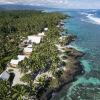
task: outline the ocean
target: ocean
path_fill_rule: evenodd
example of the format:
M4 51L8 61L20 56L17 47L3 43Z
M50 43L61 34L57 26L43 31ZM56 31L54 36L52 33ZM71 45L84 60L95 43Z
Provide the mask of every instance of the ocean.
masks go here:
M76 81L70 84L63 87L56 95L53 99L54 100L100 100L100 10L96 10L90 9L92 10L59 10L59 12L66 14L68 14L73 17L72 18L63 20L66 22L64 28L67 29L69 34L74 33L78 36L78 37L75 42L71 43L72 46L78 50L84 52L85 54L85 56L80 59L84 67L85 72L84 75L78 76Z

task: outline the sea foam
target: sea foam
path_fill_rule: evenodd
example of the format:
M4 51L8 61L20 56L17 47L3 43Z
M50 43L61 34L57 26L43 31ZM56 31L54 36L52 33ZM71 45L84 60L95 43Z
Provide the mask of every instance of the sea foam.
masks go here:
M95 24L99 24L100 26L100 18L95 17L93 16L97 13L93 14L90 14L86 12L81 12L81 15L86 15L86 17L87 17L94 22L91 23ZM83 21L87 22L86 19L81 19L81 21ZM96 12L98 10L92 10L92 12ZM89 20L88 22L90 22Z
M85 12L81 12L82 15L87 15L89 14Z
M97 22L95 23L100 25L100 18L94 17L93 14L88 14L88 16L87 16L89 19L95 21L93 22Z

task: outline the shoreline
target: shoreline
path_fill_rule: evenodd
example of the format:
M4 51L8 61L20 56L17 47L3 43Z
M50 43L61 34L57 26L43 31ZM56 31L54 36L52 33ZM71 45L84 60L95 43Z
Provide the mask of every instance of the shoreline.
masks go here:
M11 31L9 31L9 35L5 37L3 35L2 42L6 39L7 40L4 44L5 48L1 50L8 50L8 49L5 44L7 43L8 45L8 42L11 48L12 43L13 43L17 44L13 46L13 49L9 48L11 51L9 54L11 53L13 55L8 55L7 64L4 69L9 74L13 74L13 79L11 75L12 80L11 78L10 80L10 76L7 78L9 85L12 88L6 87L7 91L3 90L7 93L5 93L6 97L10 98L15 99L20 98L17 95L13 97L16 93L16 91L21 92L20 90L22 89L24 93L22 94L21 99L32 100L48 100L52 97L52 93L60 91L62 87L76 80L75 76L82 74L83 70L83 67L78 59L78 58L83 56L84 54L69 46L70 43L74 41L77 36L73 34L69 35L67 30L63 28L65 23L63 20L66 18L71 18L67 15L66 15L58 13L45 14L43 15L40 11L39 13L39 17L36 13L36 16L33 12L30 16L30 21L27 15L26 20L27 18L26 22L23 23L23 26L20 22L21 27L16 26L19 30L27 27L29 30L23 30L21 34L20 33L13 36L13 34L10 36ZM25 15L20 16L18 15L20 19L19 19L15 21L19 22L19 20L24 20L24 16L27 14L26 13L25 11ZM35 22L37 27L32 28ZM6 57L5 53L7 52L4 52L2 57ZM34 17L38 16L38 17L34 22ZM29 24L30 24L31 29L32 33L30 33L30 31ZM1 84L3 87L2 82L6 81L6 78L5 81L1 80ZM21 59L18 57L23 57L25 58ZM31 22L32 19L34 23L29 23ZM38 20L40 24L37 24ZM42 22L43 23L45 24L43 26ZM17 34L17 30L16 28L16 32ZM9 17L12 18L12 16ZM6 98L5 97L1 97L4 98ZM41 32L43 33L38 33ZM25 56L28 55L27 57Z
M70 64L70 60L72 60L72 64L71 62L72 66L72 67L71 71L74 67L75 65L77 69L72 75L71 75L67 69L63 71L62 75L63 74L68 75L69 73L69 78L64 77L60 77L59 83L61 84L57 87L55 88L47 88L44 93L40 96L41 97L35 100L54 100L54 96L55 97L57 92L58 92L66 85L68 85L73 82L77 80L76 77L76 76L84 74L84 67L79 59L85 55L84 53L78 50L72 46L71 47L71 43L75 41L77 37L76 35L70 36L69 34L68 39L69 37L68 41L65 46L67 51L69 54L69 55L65 54L63 55L68 57L65 59L67 63L67 65ZM68 66L65 66L66 69ZM68 60L69 58L69 62L68 64ZM72 54L71 52L72 49Z
M42 96L37 100L51 100L56 96L53 96L53 92L54 94L58 92L66 85L68 85L73 82L77 80L76 77L76 76L84 74L84 68L83 70L84 67L79 59L85 55L83 52L77 50L70 45L71 41L72 43L73 41L72 39L68 44L67 46L66 44L66 48L65 52L66 52L65 56L67 56L67 57L66 61L67 59L66 71L63 71L63 75L65 76L61 76L59 80L59 86L55 88L48 88L47 87L46 92L44 92ZM73 72L70 72L71 71ZM70 76L67 76L68 75Z

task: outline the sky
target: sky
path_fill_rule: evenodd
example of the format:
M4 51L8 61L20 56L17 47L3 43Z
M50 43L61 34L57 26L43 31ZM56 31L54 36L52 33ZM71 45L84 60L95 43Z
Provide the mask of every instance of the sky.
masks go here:
M49 7L64 8L73 8L71 9L75 8L73 9L79 9L77 8L81 9L79 8L84 9L100 9L100 0L0 0L0 4L2 5L3 4L12 4L25 5L40 6Z

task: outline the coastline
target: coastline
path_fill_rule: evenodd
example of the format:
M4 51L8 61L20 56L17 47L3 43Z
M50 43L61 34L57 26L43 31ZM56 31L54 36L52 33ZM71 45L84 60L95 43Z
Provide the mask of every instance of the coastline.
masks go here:
M16 52L18 45L18 48L24 49L25 47L20 47L20 42L24 41L28 35L37 35L41 33L44 34L39 45L37 45L33 43L33 51L31 56L30 54L30 58L23 60L21 64L19 64L18 68L14 68L14 70L7 70L8 74L9 72L11 76L14 76L12 72L16 73L15 74L15 77L11 79L10 77L11 88L7 87L3 80L0 80L1 86L0 86L4 91L4 93L1 90L0 94L2 93L3 95L5 93L6 97L11 98L17 92L13 90L21 91L17 88L24 88L25 92L24 95L22 94L22 99L31 100L38 100L42 99L43 100L47 99L54 100L60 100L64 99L68 100L72 99L75 100L87 98L93 99L92 95L94 90L96 89L95 94L96 99L99 99L99 88L98 84L100 83L99 78L99 64L100 66L99 57L99 36L99 26L97 25L93 25L92 23L82 22L81 19L86 17L84 14L84 16L79 13L78 14L79 10L74 11L70 12L70 11L60 12L65 14L65 15L60 15L57 13L50 14L46 13L39 15L41 16L37 15L37 20L32 22L31 19L34 19L34 15L33 13L31 17L29 12L30 20L27 16L25 21L24 17L15 18L14 16L14 23L10 22L12 26L16 26L19 30L23 30L23 31L18 34L19 36L17 37L17 32L11 34L10 36L9 32L7 35L3 35L4 39L1 39L1 43L5 46L6 51L4 52L7 52L8 48L12 52L8 52L8 56L4 57L1 62L3 65L2 61L6 63L7 59L8 61L6 68L7 67L8 69L10 59L18 59L14 57L14 54L17 58L17 55L21 53L23 55L20 51L20 53ZM71 33L75 33L76 34L78 38L74 41L67 45L65 45L65 41L67 40L67 37L71 35ZM31 26L35 25L37 27L32 27L32 33L28 31L24 33L24 26L25 26L26 20L27 20L29 20L26 25L27 29L29 24ZM68 14L75 17L66 19L62 16L64 16ZM76 50L83 52L85 52L85 55L81 58L82 55L78 54ZM40 29L47 27L49 31L43 32L45 31ZM62 23L62 24L66 23L60 28L59 28L61 21L62 18ZM1 23L1 25L7 29L6 24ZM8 91L8 92L4 89L1 87L5 87ZM19 71L17 72L14 71L19 68ZM3 99L5 98L2 94L1 98ZM13 12L10 17L11 20L13 14ZM85 71L80 71L82 70L84 65L84 70ZM12 82L17 84L13 85L12 86ZM20 20L19 24L17 24L18 20ZM21 20L23 20L23 24L21 24ZM1 47L1 51L5 49ZM6 66L1 66L2 69ZM21 73L25 76L21 76L20 74ZM21 15L16 13L13 15L17 14L19 16ZM69 64L65 66L64 64L67 64L68 62ZM82 64L83 66L79 67L77 67L81 65ZM17 95L15 99L19 98L18 97ZM18 28L17 25L21 25ZM35 54L37 54L37 57L35 57ZM49 56L50 54L50 58L46 58ZM63 74L61 78L60 79L61 74ZM10 46L9 45L7 46L6 44L10 44ZM42 30L40 31L38 33L38 30ZM4 54L3 51L1 55ZM86 19L90 20L87 17ZM66 72L66 68L68 68L67 70ZM16 76L18 76L17 78L16 80ZM29 95L25 95L27 93ZM14 44L14 46L12 45L11 44ZM41 65L46 64L43 66ZM20 71L21 69L23 72ZM88 29L91 28L91 30ZM25 36L22 35L25 34ZM64 40L64 42L61 41ZM63 21L64 18L65 20ZM38 21L38 26L37 24ZM66 54L65 52L66 49ZM73 54L74 51L74 56ZM81 61L80 63L78 62Z
M83 72L83 67L78 59L84 55L83 53L78 51L73 48L72 48L68 45L73 41L74 41L77 36L73 35L75 34L68 35L68 34L67 30L63 29L65 21L64 23L63 19L67 18L71 18L67 15L63 15L58 13L56 13L52 16L58 15L57 20L56 22L55 19L55 18L51 16L51 18L47 20L47 27L43 27L43 36L39 36L40 33L38 33L35 37L41 38L39 44L36 42L38 41L33 41L37 44L35 44L31 41L32 42L27 44L29 45L27 47L28 49L30 44L31 44L31 53L29 53L28 58L21 60L21 62L16 64L16 67L20 70L13 69L14 66L6 66L8 69L5 70L10 73L13 72L15 75L13 80L12 80L14 84L11 83L12 87L10 88L13 89L15 88L16 90L21 88L25 89L25 93L29 93L28 95L24 95L26 96L26 100L50 100L51 96L52 98L52 93L57 92L65 85L74 81L75 81L75 77ZM10 94L9 95L9 96L13 96L16 91L13 94L13 91L8 88L7 88ZM22 49L23 55L19 55L21 56L25 56L26 53L24 52L23 45L21 49ZM19 59L16 54L16 60L12 59L11 60L20 62L19 61ZM24 43L25 36L24 39L22 34L21 41L19 41ZM34 51L32 51L33 47L33 44L34 46ZM16 99L17 97L16 95L15 97L11 97ZM54 20L49 20L52 18L54 18ZM31 36L28 34L26 34L26 36ZM22 93L23 97L20 98L25 98L23 94ZM34 40L34 36L31 34ZM22 77L21 74L21 73L23 73ZM12 65L14 64L10 62ZM20 48L19 44L18 47ZM50 24L51 26L51 27L49 26ZM26 49L26 44L25 47Z
M69 83L76 81L76 76L84 74L84 71L83 66L80 61L79 59L85 55L84 53L77 50L70 45L71 41L72 42L76 40L71 39L67 45L65 46L67 46L65 52L66 53L65 56L67 56L66 61L67 59L66 71L63 71L62 75L59 80L59 86L58 86L55 88L47 88L45 92L44 91L43 95L41 95L40 99L37 100L49 100L54 99L51 97L55 97L52 95L60 91L65 85L69 85Z
M0 87L2 91L0 91L0 100L5 100L6 98L11 99L19 99L17 98L28 100L63 100L63 99L67 100L74 99L72 100L85 99L89 98L90 100L95 99L100 99L99 94L99 89L100 80L99 72L100 72L99 68L100 62L99 63L100 57L100 48L99 39L100 35L99 33L100 29L98 24L86 16L93 13L92 17L99 18L100 13L99 10L94 11L90 10L64 10L66 11L61 10L56 12L54 8L54 11L49 12L35 11L36 10L28 11L23 10L19 11L4 11L0 12L1 14L0 18L1 24L1 32L0 37L1 49L0 60L1 58L0 65ZM37 37L41 37L37 45ZM73 38L76 34L78 38ZM33 37L31 42L29 37ZM83 15L80 13L88 13ZM68 17L69 15L74 17ZM25 51L25 50L26 48L29 48ZM31 50L29 53L29 49Z

